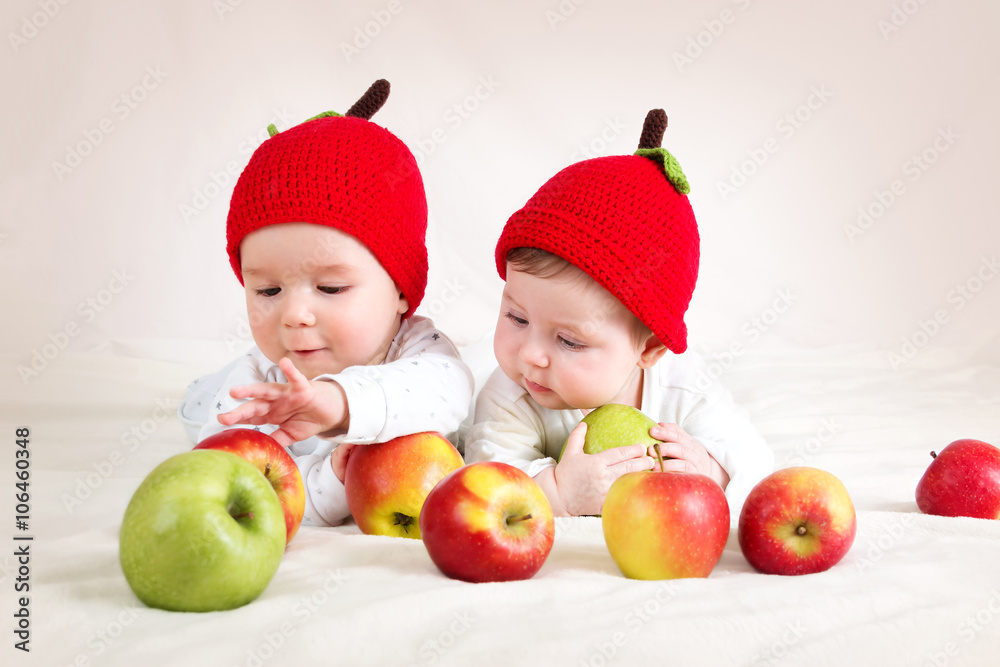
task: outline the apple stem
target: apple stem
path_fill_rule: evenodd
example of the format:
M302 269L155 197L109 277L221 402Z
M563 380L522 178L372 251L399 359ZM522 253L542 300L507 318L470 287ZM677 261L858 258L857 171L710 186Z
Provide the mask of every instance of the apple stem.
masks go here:
M663 461L662 455L660 449L660 444L656 442L653 446L659 466L661 472L664 472Z
M803 525L798 525L796 528L796 534L802 536L806 534L808 532L806 527L803 523Z
M936 458L937 456L936 452L932 450L930 454L932 458Z
M264 475L269 478L270 473L271 469L271 465L268 461L265 466Z
M408 532L409 528L414 522L413 517L399 512L395 512L394 515L395 521L395 525L402 526L405 532Z
M250 512L246 512L238 515L233 515L233 518L238 521L239 520L245 518L252 520L254 518L254 514L251 510Z
M506 523L509 525L523 521L529 520L533 518L531 513L526 514L526 515L518 517L507 517Z

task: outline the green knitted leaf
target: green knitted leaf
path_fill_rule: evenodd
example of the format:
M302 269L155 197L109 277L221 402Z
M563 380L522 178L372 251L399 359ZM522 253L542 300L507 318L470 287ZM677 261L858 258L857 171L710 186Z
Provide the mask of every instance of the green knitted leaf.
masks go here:
M633 154L651 159L657 164L662 166L665 175L668 180L680 194L688 194L690 191L690 186L682 169L678 162L670 152L661 147L655 148L640 148Z
M307 119L306 122L320 118L329 117L342 117L342 114L332 111L326 111ZM270 124L266 127L270 138L272 137L279 133L279 132L274 124Z
M327 111L316 115L310 118L306 122L320 118L329 117L341 117L344 115L334 111Z

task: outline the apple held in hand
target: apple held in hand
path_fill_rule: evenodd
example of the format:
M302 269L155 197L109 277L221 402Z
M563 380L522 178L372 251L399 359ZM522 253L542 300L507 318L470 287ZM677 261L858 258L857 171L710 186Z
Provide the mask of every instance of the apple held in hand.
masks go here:
M126 509L119 536L120 563L127 582L140 600L148 606L173 611L205 612L231 609L247 604L263 592L277 570L285 548L285 525L281 506L272 486L255 466L240 457L225 451L190 451L167 459L153 470L139 486Z
M849 494L840 480L831 473L811 467L793 467L777 471L766 477L751 490L742 509L738 526L738 539L743 554L754 568L766 574L797 575L825 571L840 561L850 549L855 538L857 525L855 510Z
M435 486L426 499L419 520L422 539L433 562L447 577L472 582L491 582L530 579L541 568L550 553L554 539L554 520L550 504L538 484L522 470L501 462L481 462L468 465L451 473Z
M435 432L425 432L399 437L383 443L355 446L351 452L345 469L345 489L348 506L357 524L363 533L421 539L421 535L418 519L425 499L433 487L449 473L463 466L464 462L458 451L446 438Z
M698 474L651 471L625 473L611 485L603 504L602 519L604 537L610 554L625 576L632 579L653 580L701 577L707 577L720 559L728 537L730 525L729 506L724 492L719 485L708 477Z
M983 441L971 439L961 439L948 444L939 454L931 453L933 459L918 483L915 494L918 507L923 513L953 517L960 516L989 519L1000 519L1000 449Z
M622 404L607 404L591 411L581 420L587 424L587 431L585 437L583 451L588 454L596 454L611 448L641 444L648 446L662 443L650 435L650 429L658 425L655 421L634 407ZM565 443L559 457L560 461L566 447Z
M253 429L240 428L226 430L203 439L194 449L212 449L229 452L238 455L252 463L263 473L274 489L283 508L286 528L286 544L291 541L299 528L303 518L305 506L305 494L303 480L294 460L285 448L269 435Z

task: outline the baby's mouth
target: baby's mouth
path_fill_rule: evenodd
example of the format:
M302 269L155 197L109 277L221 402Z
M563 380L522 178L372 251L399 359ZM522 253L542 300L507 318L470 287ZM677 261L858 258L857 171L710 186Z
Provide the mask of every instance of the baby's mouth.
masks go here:
M544 386L540 385L525 378L526 388L534 392L542 393L550 391L550 389Z
M307 358L311 356L314 356L323 351L324 348L316 348L314 349L310 349L292 350L291 352L292 354L302 358Z

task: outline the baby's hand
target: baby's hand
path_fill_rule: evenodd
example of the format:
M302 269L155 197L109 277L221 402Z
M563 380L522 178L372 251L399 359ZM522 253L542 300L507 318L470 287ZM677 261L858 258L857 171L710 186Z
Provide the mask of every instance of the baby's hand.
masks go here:
M650 429L650 435L664 442L658 446L663 457L673 457L669 460L663 459L663 470L667 472L684 472L701 474L709 477L718 483L724 490L729 482L729 475L704 447L701 443L685 432L679 425L660 423ZM655 457L655 452L652 446L647 450L649 454ZM660 465L656 464L653 470L660 470Z
M358 445L351 443L342 443L335 448L330 456L330 463L335 475L341 483L345 483L346 472L346 468L350 454L353 448Z
M645 448L640 444L615 448L591 455L584 453L583 448L587 425L582 421L571 433L561 460L554 469L556 485L560 497L568 512L576 516L600 514L606 494L612 483L624 473L651 469L654 463L653 459L645 455Z
M348 415L346 396L338 383L325 381L309 381L299 372L288 358L283 358L278 364L288 379L288 383L259 383L234 387L230 391L230 395L237 399L248 398L253 399L230 411L219 415L218 420L222 425L248 424L255 425L274 424L280 427L270 435L285 447L323 432L347 427Z

